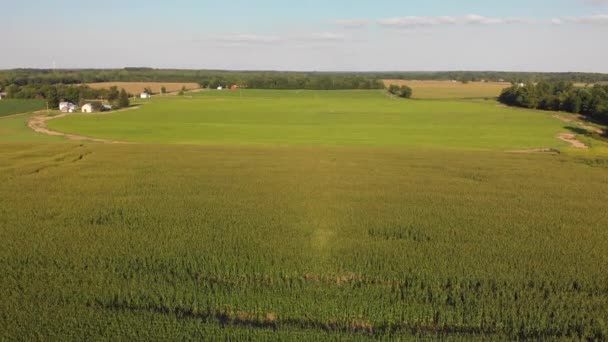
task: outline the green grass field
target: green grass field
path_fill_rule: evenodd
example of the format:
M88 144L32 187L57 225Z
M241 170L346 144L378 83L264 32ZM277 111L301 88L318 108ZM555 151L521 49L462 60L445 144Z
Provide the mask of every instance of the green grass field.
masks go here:
M59 137L55 137L36 133L31 130L27 125L29 119L32 114L25 114L23 115L19 115L4 117L0 117L0 143L5 142L60 142L65 140Z
M15 114L26 113L38 110L45 109L45 102L41 100L31 100L9 99L4 99L0 101L0 117L7 116Z
M394 100L379 91L340 91L334 92L312 91L209 91L198 93L195 98L162 98L144 106L140 110L101 116L77 115L48 122L51 128L59 131L128 142L186 144L245 144L389 146L431 149L455 149L502 150L532 148L548 148L566 146L554 137L564 127L563 123L551 118L550 114L500 107L495 102L417 101Z
M591 150L574 151L555 138L565 124L546 113L499 107L493 102L393 100L378 92L249 91L237 92L202 92L183 97L156 98L136 110L104 115L76 115L49 121L51 128L90 136L135 142L130 145L59 141L29 131L22 116L0 119L0 143L0 340L402 340L425 339L456 340L603 340L608 338L608 216L605 209L608 198L608 156L603 143L594 142ZM562 153L513 154L504 150L555 147Z

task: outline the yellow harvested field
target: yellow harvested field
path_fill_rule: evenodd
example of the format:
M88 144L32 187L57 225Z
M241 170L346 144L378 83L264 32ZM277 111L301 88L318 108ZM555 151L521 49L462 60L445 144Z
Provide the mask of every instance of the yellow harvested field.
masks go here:
M133 94L137 94L143 92L144 88L150 88L153 93L160 93L162 87L164 86L169 93L174 92L179 92L184 86L188 90L200 89L200 85L196 83L181 83L159 82L104 82L100 83L92 83L86 84L90 87L94 89L106 89L116 85L120 89L124 88L127 92Z
M499 96L503 89L512 85L507 82L471 82L465 85L461 82L445 81L428 81L406 80L392 80L388 79L383 81L386 86L393 85L409 85L413 90L413 98L424 99L445 99L468 98L491 98Z

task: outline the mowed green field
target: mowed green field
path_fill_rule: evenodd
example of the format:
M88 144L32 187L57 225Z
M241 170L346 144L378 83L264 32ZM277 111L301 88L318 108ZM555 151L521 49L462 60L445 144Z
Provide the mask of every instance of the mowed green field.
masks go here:
M244 91L211 91L196 93L195 97L177 98L159 98L137 110L101 116L77 115L50 121L48 126L59 131L128 142L186 144L252 144L390 146L432 149L460 149L499 150L560 147L567 145L554 138L563 129L564 123L552 118L550 114L502 107L491 101L484 102L442 101L410 101L391 99L381 91Z
M103 144L30 140L47 137L28 132L22 117L0 119L0 131L11 132L12 139L0 136L0 340L401 340L424 339L457 340L603 340L608 338L608 211L608 158L598 141L591 150L574 153L554 138L566 125L545 113L497 107L494 102L424 101L393 100L378 92L224 92L209 91L183 97L157 98L137 110L92 116L77 115L49 121L52 127L84 135L137 142L133 144ZM562 153L504 153L506 149L557 147Z
M32 100L10 99L2 99L0 102L0 117L7 116L15 114L32 112L33 111L44 109L46 103L42 100Z

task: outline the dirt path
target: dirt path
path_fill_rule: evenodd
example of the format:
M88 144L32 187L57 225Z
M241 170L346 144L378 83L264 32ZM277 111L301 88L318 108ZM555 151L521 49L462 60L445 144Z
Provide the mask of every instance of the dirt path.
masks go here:
M46 122L55 119L72 115L74 113L64 113L54 116L50 116L42 114L33 115L28 122L28 127L37 133L50 135L53 136L61 136L71 140L80 141L87 141L103 143L118 144L129 144L129 142L118 141L91 137L61 132L52 130L47 127ZM91 114L92 115L105 115L125 111L138 109L140 107L131 107L125 109L103 113Z
M577 139L575 134L567 133L561 133L558 135L558 139L570 143L574 148L583 149L588 149L589 147L585 144L579 140Z
M515 150L507 151L507 153L524 154L558 154L560 153L556 150L546 148L548 149L529 149Z

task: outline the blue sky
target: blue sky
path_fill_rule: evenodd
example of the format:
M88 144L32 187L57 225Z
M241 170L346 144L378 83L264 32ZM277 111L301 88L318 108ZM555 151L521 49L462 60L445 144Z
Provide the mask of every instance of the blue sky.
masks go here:
M172 1L108 0L104 2L76 0L13 1L0 6L0 21L8 38L0 63L0 68L27 67L50 67L54 63L59 67L113 67L136 66L225 69L330 70L464 70L587 71L608 72L608 49L603 41L608 33L608 0L513 0L509 1L479 0L428 0L424 1L390 0L304 0L210 1L176 0Z

